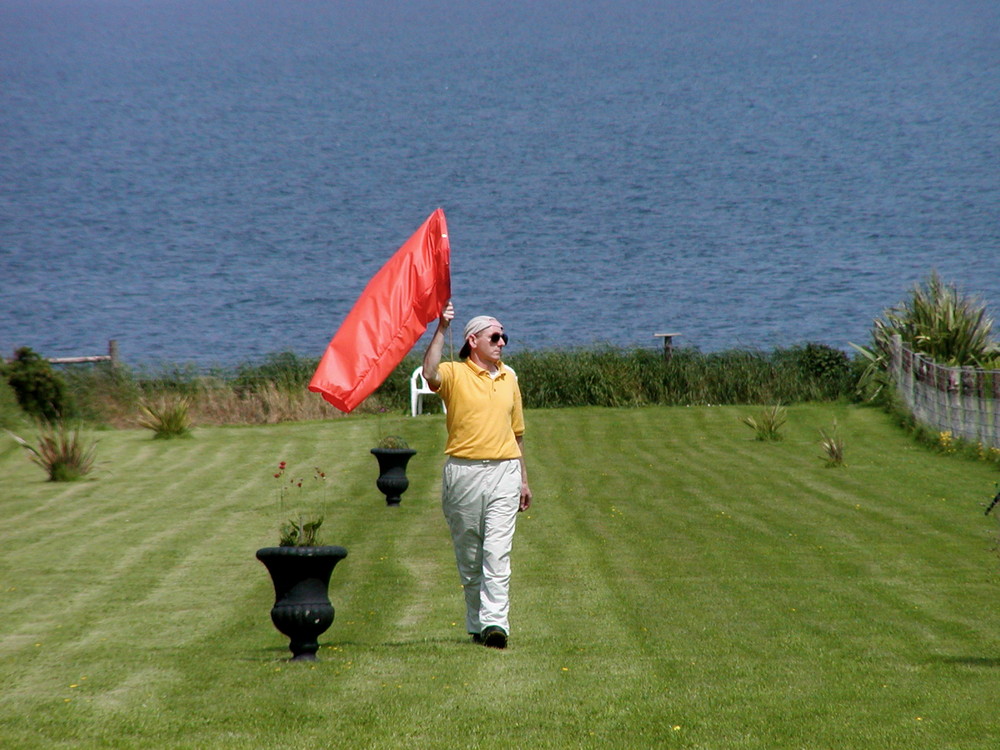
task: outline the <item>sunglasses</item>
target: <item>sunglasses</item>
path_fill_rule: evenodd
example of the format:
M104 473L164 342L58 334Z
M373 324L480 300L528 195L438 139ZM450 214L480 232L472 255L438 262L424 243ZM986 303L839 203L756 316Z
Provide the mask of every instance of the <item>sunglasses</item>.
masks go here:
M496 344L502 339L506 345L509 341L509 336L505 333L496 332L491 334L489 338L490 343Z

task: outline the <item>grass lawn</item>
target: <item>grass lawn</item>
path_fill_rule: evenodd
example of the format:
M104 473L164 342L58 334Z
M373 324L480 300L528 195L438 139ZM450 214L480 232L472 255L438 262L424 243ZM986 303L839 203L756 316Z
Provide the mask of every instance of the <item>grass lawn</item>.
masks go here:
M993 550L997 522L982 515L1000 477L995 468L919 448L878 410L810 404L789 408L784 442L760 443L740 420L758 407L547 410L529 413L526 440L535 507L520 517L515 545L511 648L501 652L472 645L464 634L460 590L438 496L444 429L442 416L381 416L275 426L197 429L193 440L155 441L144 431L97 432L99 469L95 480L52 485L11 439L0 440L0 744L5 748L577 748L987 748L1000 746L1000 722L994 702L1000 680L1000 561ZM322 638L319 663L287 663L287 641L268 620L274 592L254 550L274 544L281 516L276 466L281 459L305 479L303 491L325 495L327 541L350 549L330 583L337 620ZM367 452L381 433L402 433L417 450L401 508L389 509L375 487L375 459ZM836 419L847 444L847 467L826 468L818 432ZM328 473L325 483L312 479L314 466ZM301 499L293 486L284 513Z

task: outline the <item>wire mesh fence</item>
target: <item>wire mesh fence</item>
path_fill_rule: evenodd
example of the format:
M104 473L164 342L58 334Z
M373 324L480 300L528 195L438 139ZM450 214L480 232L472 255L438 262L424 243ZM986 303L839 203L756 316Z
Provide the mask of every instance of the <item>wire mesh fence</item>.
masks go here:
M984 370L968 367L951 367L940 365L904 346L899 335L893 337L891 350L890 373L900 396L917 422L942 432L950 432L953 438L1000 449L1000 370Z

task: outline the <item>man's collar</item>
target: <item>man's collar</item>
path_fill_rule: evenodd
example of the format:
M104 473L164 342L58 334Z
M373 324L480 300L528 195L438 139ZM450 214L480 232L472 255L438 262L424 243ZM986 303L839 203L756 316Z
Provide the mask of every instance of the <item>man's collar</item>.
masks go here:
M489 375L489 371L475 363L471 358L467 358L463 361L478 375L484 374ZM498 372L498 376L504 374L506 370L502 360L499 361L497 366Z

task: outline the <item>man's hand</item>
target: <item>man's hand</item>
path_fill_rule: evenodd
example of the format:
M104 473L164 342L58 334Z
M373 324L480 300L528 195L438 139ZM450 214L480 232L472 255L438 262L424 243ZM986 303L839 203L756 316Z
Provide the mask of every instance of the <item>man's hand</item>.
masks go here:
M519 507L519 512L527 511L530 508L532 499L532 493L527 483L522 483Z
M439 318L439 328L445 329L449 327L451 322L455 316L454 308L452 302L449 300Z

